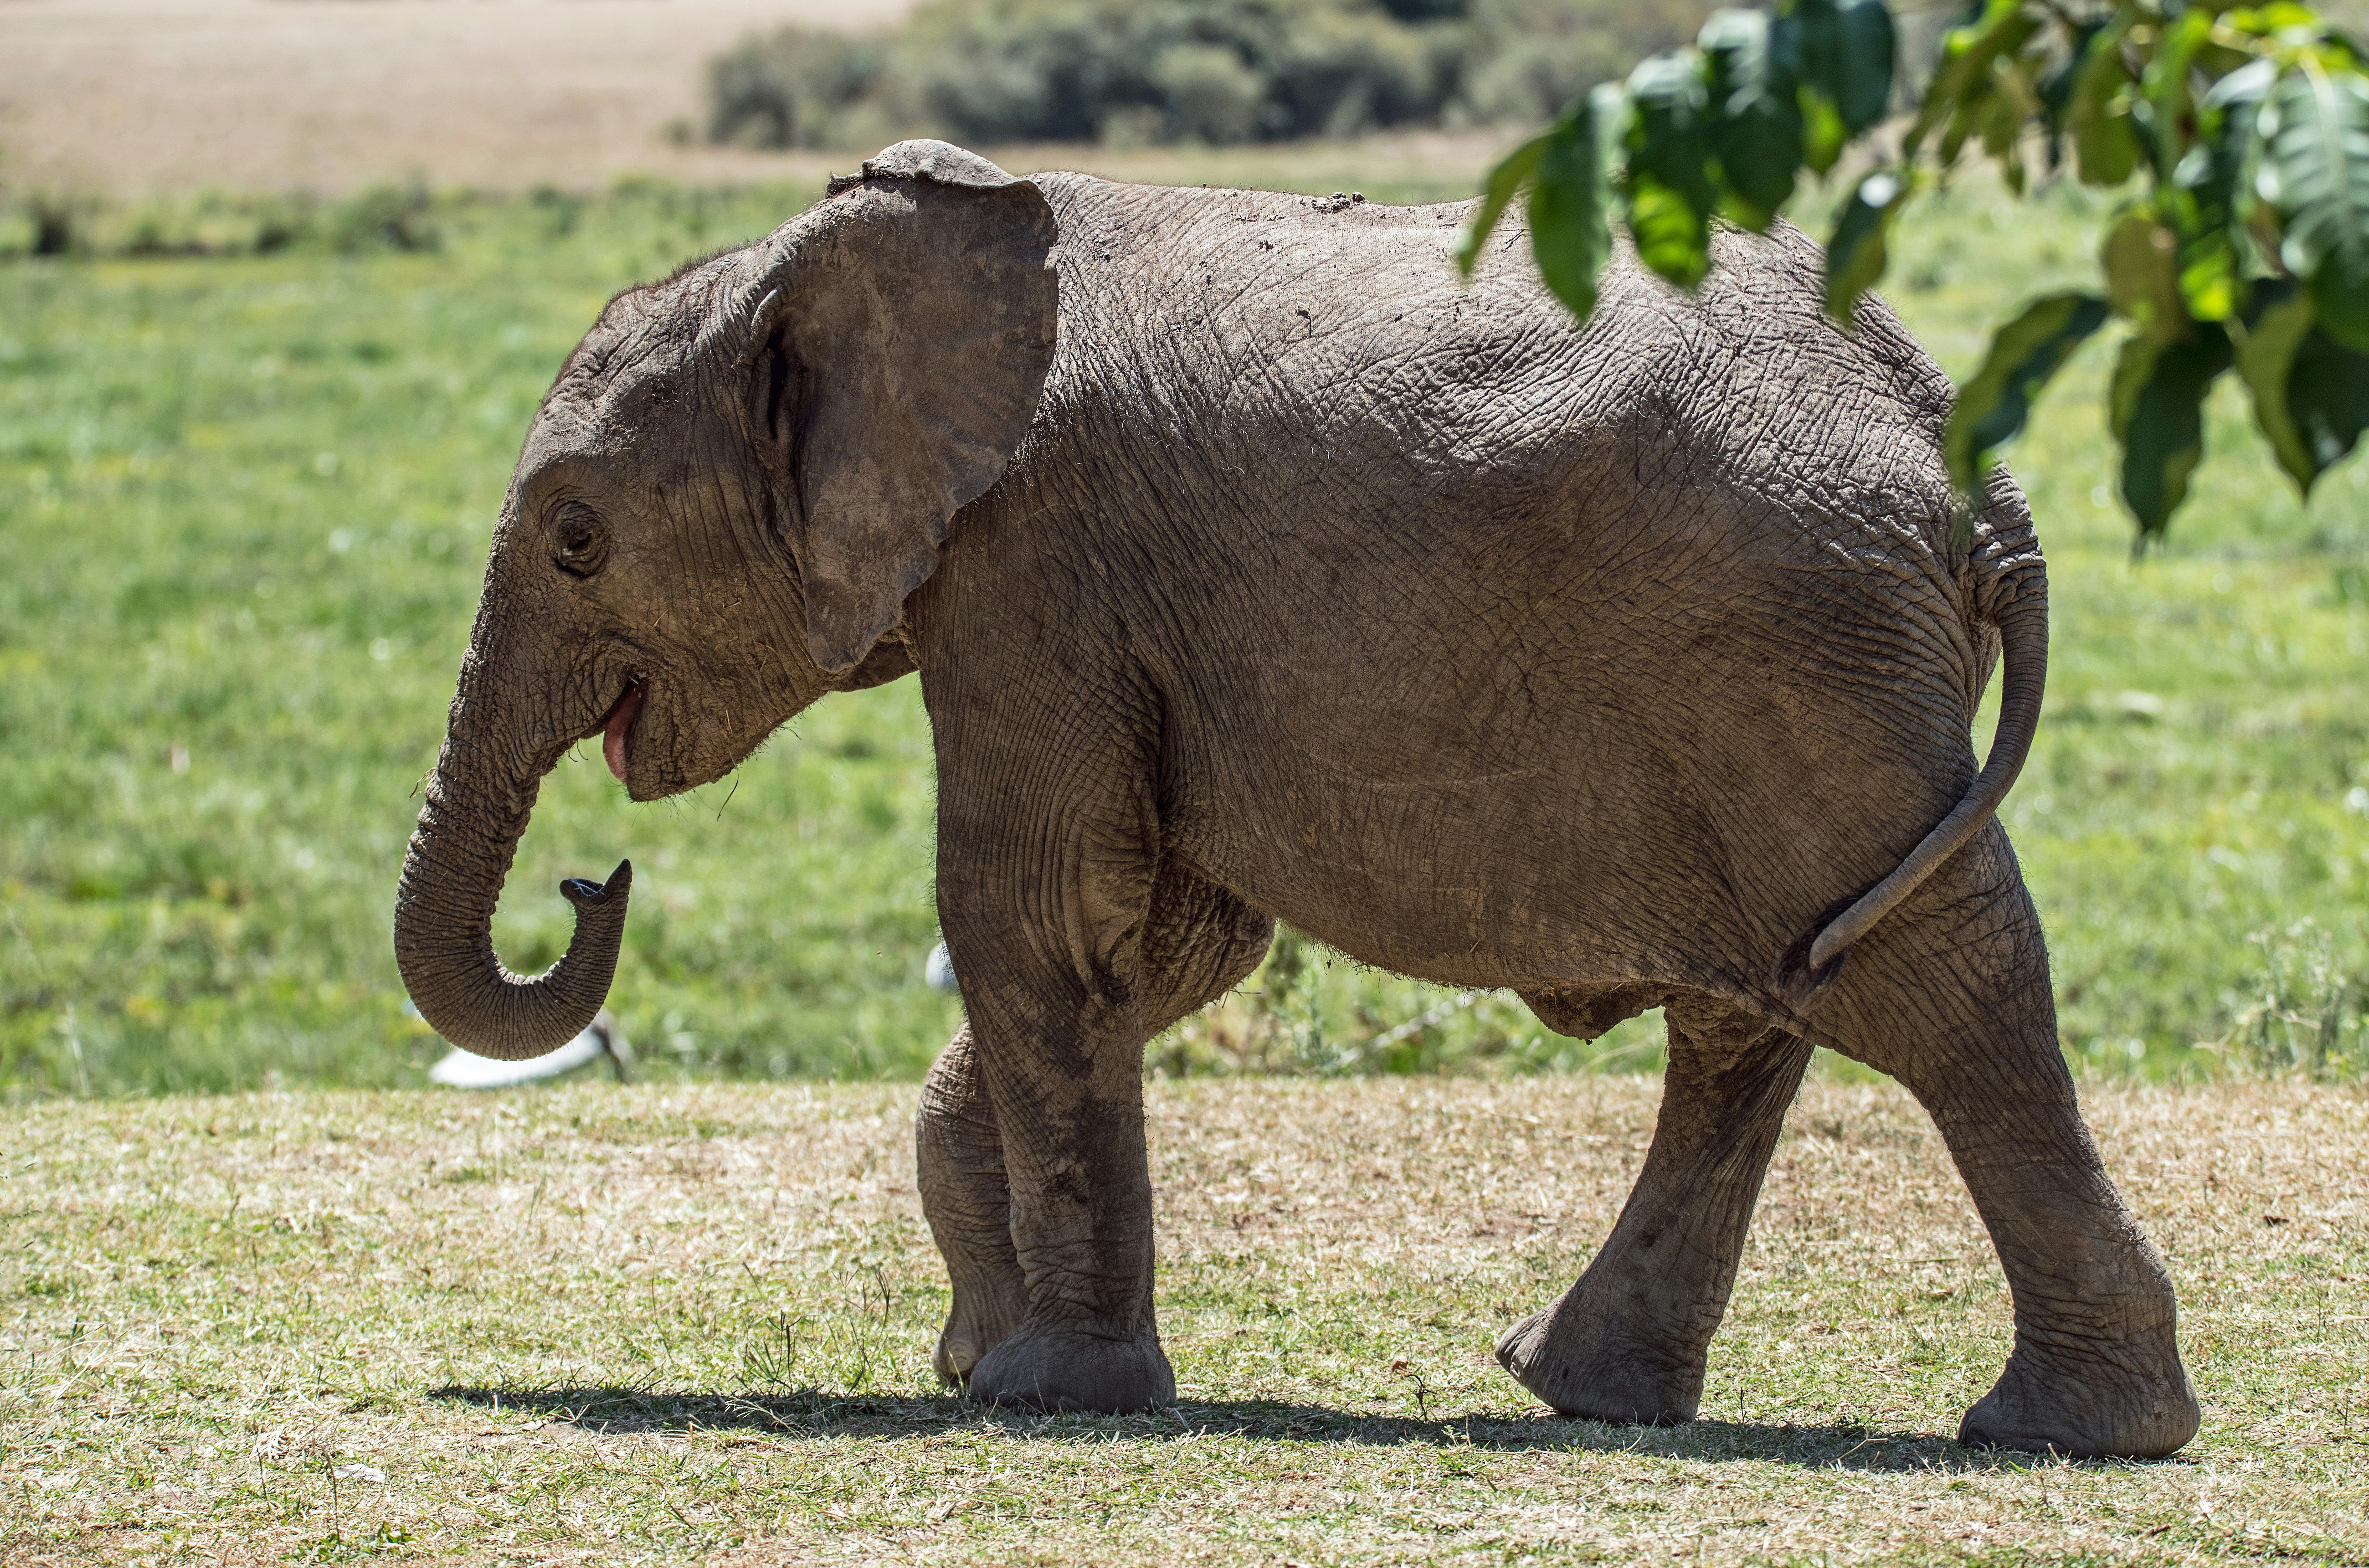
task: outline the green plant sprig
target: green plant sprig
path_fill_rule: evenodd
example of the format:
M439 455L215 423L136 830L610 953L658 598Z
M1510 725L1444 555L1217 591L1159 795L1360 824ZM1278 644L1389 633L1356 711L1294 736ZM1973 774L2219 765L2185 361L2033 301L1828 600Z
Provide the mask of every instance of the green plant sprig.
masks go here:
M1495 166L1454 255L1468 278L1491 235L1525 188L1531 244L1546 284L1583 321L1593 312L1616 202L1646 268L1688 290L1711 270L1713 219L1763 232L1796 195L1804 171L1824 177L1856 143L1876 153L1838 209L1826 243L1825 304L1839 323L1886 271L1890 235L1915 194L1949 176L1972 148L2020 196L2035 173L2130 192L2107 221L2099 253L2101 288L2039 296L1997 330L1983 363L1961 388L1945 442L1951 479L1970 495L2072 352L2113 319L2125 326L2109 392L2109 424L2121 454L2120 492L2145 544L2164 532L2203 453L2203 402L2222 374L2237 374L2276 459L2304 496L2369 429L2369 80L2363 49L2306 5L2123 0L2111 6L2044 0L1977 0L1942 38L1930 81L1905 120L1891 118L1899 32L1885 0L1780 0L1773 13L1723 10L1706 21L1694 45L1647 58L1621 83L1597 86Z

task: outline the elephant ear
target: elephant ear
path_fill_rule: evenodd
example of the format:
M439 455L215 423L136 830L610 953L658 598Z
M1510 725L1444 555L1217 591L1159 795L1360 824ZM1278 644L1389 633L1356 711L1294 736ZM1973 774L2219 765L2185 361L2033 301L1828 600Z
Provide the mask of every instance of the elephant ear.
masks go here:
M864 164L862 176L833 181L830 196L755 249L761 271L738 295L755 302L730 327L745 347L753 419L796 509L782 520L803 581L809 649L819 667L835 673L853 669L900 616L904 601L933 570L953 514L996 482L1024 437L1053 361L1058 311L1053 214L1042 192L975 155L940 142L902 142Z

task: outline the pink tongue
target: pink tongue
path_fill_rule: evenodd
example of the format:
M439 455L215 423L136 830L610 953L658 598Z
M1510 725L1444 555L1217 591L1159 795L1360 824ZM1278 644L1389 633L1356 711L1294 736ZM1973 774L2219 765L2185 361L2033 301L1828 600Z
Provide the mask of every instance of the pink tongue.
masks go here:
M629 690L612 712L606 726L603 747L604 757L612 774L621 782L625 779L625 736L638 713L643 698L642 689L637 685Z

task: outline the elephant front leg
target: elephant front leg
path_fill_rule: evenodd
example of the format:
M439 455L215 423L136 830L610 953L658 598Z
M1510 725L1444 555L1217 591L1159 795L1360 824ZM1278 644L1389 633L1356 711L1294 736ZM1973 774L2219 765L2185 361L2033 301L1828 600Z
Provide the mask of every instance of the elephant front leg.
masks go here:
M964 1384L988 1351L1010 1338L1028 1312L1028 1286L1012 1240L1012 1190L1004 1168L1004 1144L966 1017L921 1088L921 1109L914 1121L923 1212L956 1292L938 1345L938 1377ZM1276 924L1219 887L1164 861L1153 889L1139 962L1149 1036L1217 1001L1257 967Z
M1750 1219L1782 1120L1811 1058L1812 1047L1790 1034L1705 1020L1690 1030L1673 1003L1664 1103L1642 1172L1608 1240L1578 1280L1554 1304L1507 1330L1497 1342L1497 1358L1517 1380L1562 1414L1619 1423L1673 1424L1691 1420L1700 1409L1709 1342L1724 1314Z
M1016 1331L1026 1313L1028 1295L1010 1230L1010 1198L1001 1142L967 1019L933 1068L923 1086L916 1124L917 1165L923 1212L948 1270L952 1289L950 1313L933 1358L937 1372L950 1382L964 1383L988 1352Z
M1145 1141L1141 1065L1146 1020L1142 955L1157 873L1157 832L1148 790L1137 789L1110 761L1047 773L1040 757L1001 755L1017 738L1011 727L972 732L959 715L941 730L940 898L942 921L967 1005L973 1054L1001 1146L1010 1242L1026 1303L1019 1323L972 1365L967 1386L977 1398L1057 1410L1136 1411L1171 1403L1175 1386L1153 1322L1151 1191Z
M1069 1027L987 1023L979 1049L995 1104L1009 1190L1009 1233L1026 1302L1020 1322L971 1369L969 1389L978 1398L1045 1409L1120 1413L1162 1407L1174 1401L1173 1375L1157 1333L1153 1305L1152 1206L1141 1097L1141 1038L1130 1008L1096 999L1084 1003Z
M981 1358L1018 1330L1028 1312L1028 1292L1011 1230L1011 1196L1002 1144L967 1018L925 1081L917 1122L917 1150L923 1210L949 1272L954 1298L933 1359L938 1373L951 1382L966 1383ZM1139 965L1148 1035L1155 1035L1225 993L1254 969L1271 937L1272 921L1249 910L1228 891L1196 877L1172 862L1164 862L1156 881Z

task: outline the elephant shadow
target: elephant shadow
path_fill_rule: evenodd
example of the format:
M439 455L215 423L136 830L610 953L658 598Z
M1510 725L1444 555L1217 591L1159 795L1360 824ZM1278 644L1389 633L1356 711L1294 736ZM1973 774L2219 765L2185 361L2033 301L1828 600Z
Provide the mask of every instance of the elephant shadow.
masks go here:
M1510 1452L1624 1452L1707 1462L1756 1460L1808 1469L1881 1472L1928 1471L2006 1472L2055 1465L2122 1469L2136 1460L2067 1460L2020 1451L1963 1447L1944 1434L1881 1430L1852 1423L1802 1425L1700 1419L1676 1427L1634 1426L1554 1416L1465 1415L1409 1418L1272 1400L1178 1402L1165 1409L1136 1415L1052 1414L979 1402L957 1396L855 1396L808 1389L737 1394L671 1391L624 1385L540 1388L451 1385L429 1391L427 1397L509 1418L542 1415L552 1431L594 1436L685 1436L706 1433L761 1436L785 1443L842 1437L893 1439L984 1429L1046 1442L1182 1439L1213 1436L1387 1448L1413 1445Z

